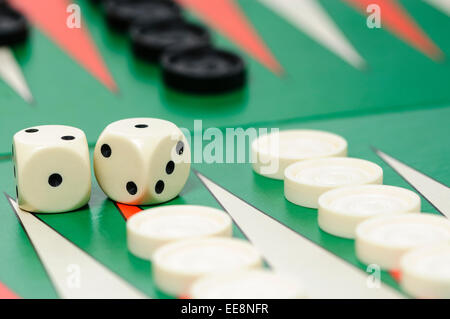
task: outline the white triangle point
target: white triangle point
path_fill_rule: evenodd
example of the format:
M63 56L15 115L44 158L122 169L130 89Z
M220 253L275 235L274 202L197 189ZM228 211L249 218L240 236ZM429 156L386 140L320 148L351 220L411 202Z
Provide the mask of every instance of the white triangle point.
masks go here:
M15 200L6 194L5 195L26 233L44 267L58 294L61 298L68 299L143 299L147 297L114 273L53 229L33 214L21 210Z
M423 0L425 1L436 8L440 10L446 14L450 16L450 0Z
M354 67L360 70L366 68L366 63L348 40L343 33L317 1L318 0L258 0L263 4L284 18L295 27L307 34L332 52L340 57Z
M21 69L16 60L13 53L9 47L0 47L0 78L12 89L28 103L32 104L34 100L31 92L26 81Z
M416 190L434 207L443 215L450 219L450 188L442 183L439 182L433 178L405 164L400 161L376 148L373 148L374 152Z

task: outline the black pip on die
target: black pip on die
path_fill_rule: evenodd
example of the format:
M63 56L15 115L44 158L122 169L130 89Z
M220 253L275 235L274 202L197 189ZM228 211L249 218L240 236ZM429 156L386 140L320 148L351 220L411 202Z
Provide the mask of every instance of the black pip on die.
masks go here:
M185 185L190 171L190 150L186 139L181 130L173 123L163 120L151 118L135 118L117 121L107 126L100 136L94 151L94 168L97 181L104 192L113 200L124 204L139 205L155 204L167 201L177 196Z
M16 179L18 204L21 209L32 212L43 213L55 213L75 210L87 204L91 194L91 172L87 140L83 131L73 127L56 125L34 127L20 131L13 136L13 151L14 173Z

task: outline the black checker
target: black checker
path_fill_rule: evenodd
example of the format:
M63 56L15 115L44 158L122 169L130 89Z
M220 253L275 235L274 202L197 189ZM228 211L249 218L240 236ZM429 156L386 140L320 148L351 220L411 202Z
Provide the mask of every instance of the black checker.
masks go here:
M211 42L210 34L208 30L202 26L197 24L191 23L181 20L171 20L163 22L150 24L144 24L132 26L130 33L132 43L133 51L135 55L146 61L154 63L158 62L163 52L168 50L171 51L182 49L187 47L208 46Z
M9 46L21 43L25 41L28 37L29 33L29 26L27 21L25 17L19 12L12 8L5 2L0 2L0 46Z
M169 87L176 90L188 93L205 94L213 94L224 93L240 89L245 85L247 76L246 67L244 61L236 54L223 50L217 49L210 47L198 47L164 53L161 60L164 83Z
M170 0L106 0L103 5L108 23L112 28L118 31L127 31L132 24L154 23L170 19L181 18L181 9L176 3Z

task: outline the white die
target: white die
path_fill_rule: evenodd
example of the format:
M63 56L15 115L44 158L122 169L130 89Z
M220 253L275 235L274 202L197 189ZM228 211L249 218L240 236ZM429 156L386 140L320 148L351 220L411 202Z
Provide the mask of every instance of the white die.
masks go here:
M16 193L19 207L26 211L42 213L55 213L75 210L87 204L90 198L91 190L91 172L88 145L84 132L74 127L55 125L33 127L17 132L13 139L13 152L14 172L16 179Z
M190 150L186 138L178 127L173 123L163 120L151 118L136 118L117 121L107 126L100 136L94 151L94 170L98 183L107 196L113 200L121 203L133 205L146 205L159 203L167 201L177 196L185 185L190 171Z

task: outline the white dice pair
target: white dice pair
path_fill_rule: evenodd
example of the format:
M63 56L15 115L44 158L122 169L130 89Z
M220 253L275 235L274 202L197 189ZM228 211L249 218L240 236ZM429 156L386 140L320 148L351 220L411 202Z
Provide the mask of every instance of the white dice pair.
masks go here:
M100 136L94 151L94 169L98 183L108 197L117 202L135 205L146 205L164 202L176 197L184 186L189 175L190 165L190 149L185 137L179 128L171 122L150 118L137 118L118 121L107 126ZM16 133L13 140L13 159L17 198L19 206L26 211L45 213L65 212L75 210L87 204L91 193L91 172L88 147L85 135L80 129L66 126L50 125L30 128Z

